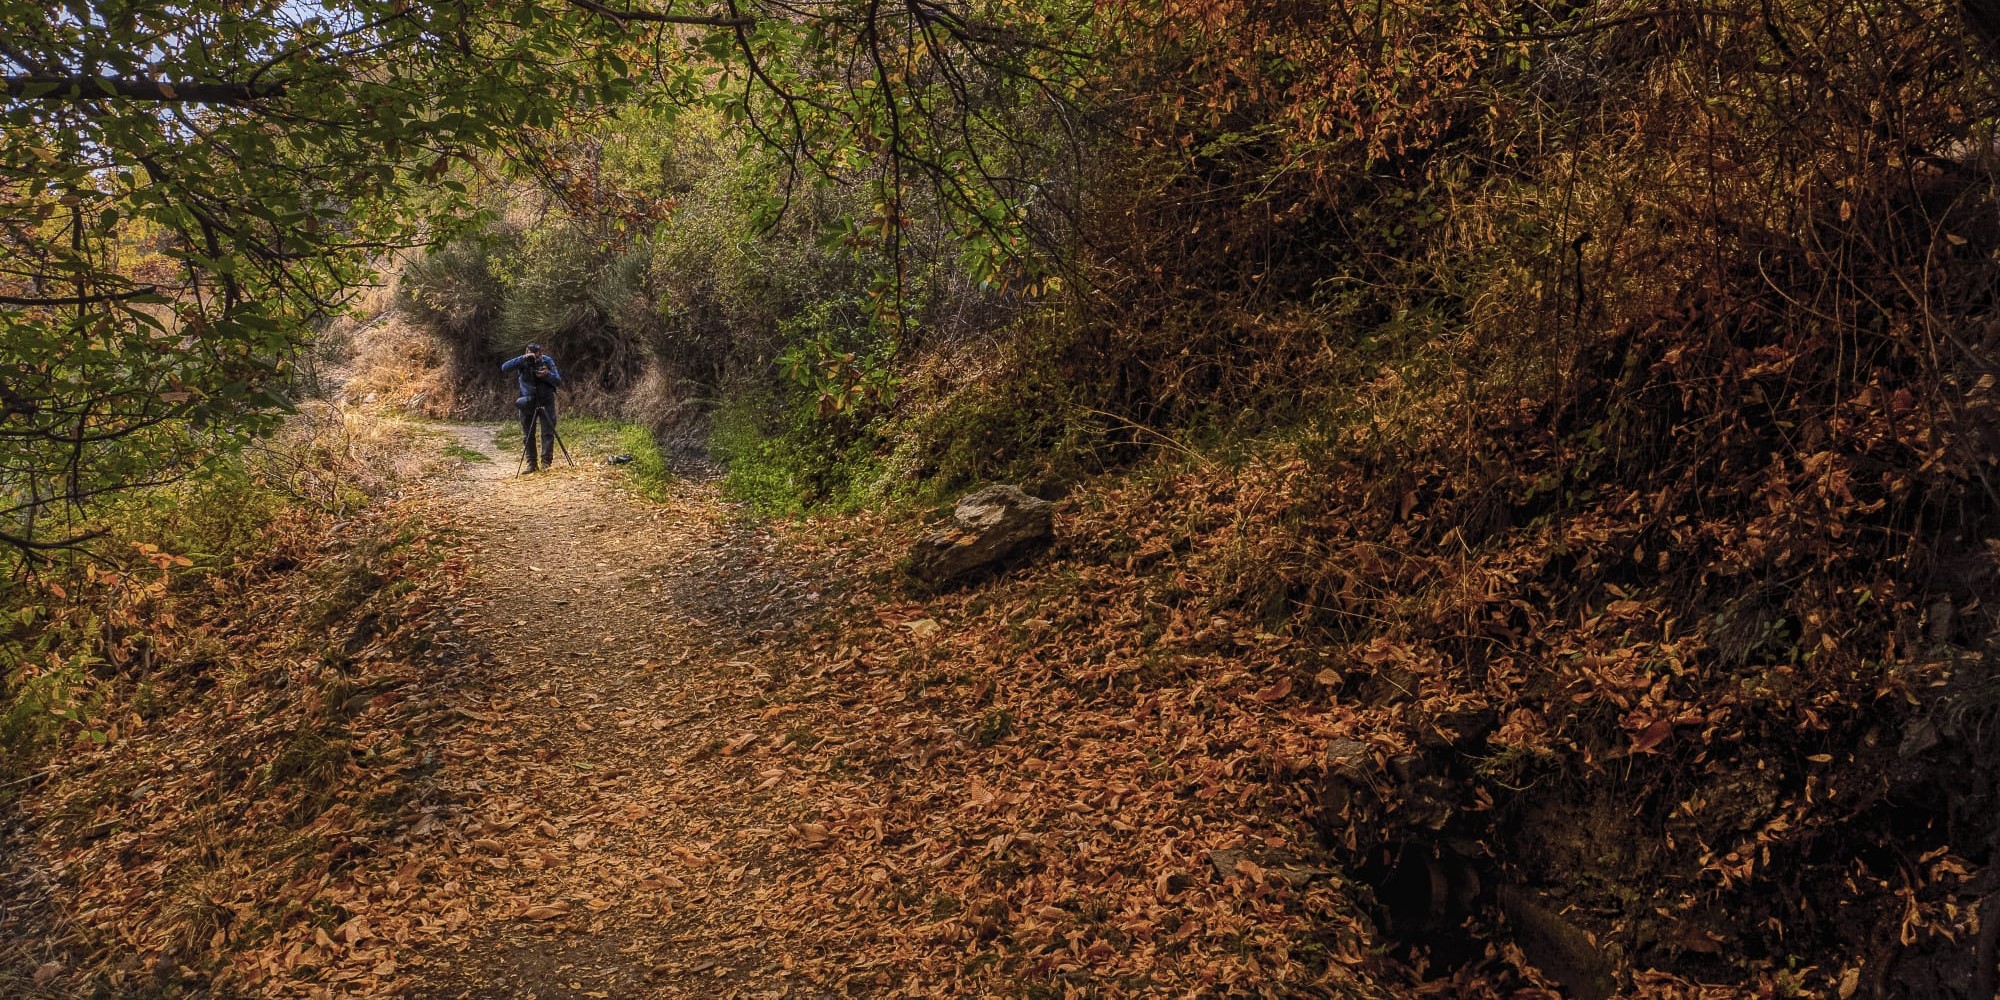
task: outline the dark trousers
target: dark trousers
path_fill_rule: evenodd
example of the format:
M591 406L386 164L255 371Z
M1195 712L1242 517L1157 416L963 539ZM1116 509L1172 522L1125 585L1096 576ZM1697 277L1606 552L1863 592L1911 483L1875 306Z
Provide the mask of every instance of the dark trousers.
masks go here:
M541 436L539 465L552 466L556 444L555 437L556 406L553 398L518 401L516 407L520 410L525 459L528 467L537 467L536 428L540 427Z

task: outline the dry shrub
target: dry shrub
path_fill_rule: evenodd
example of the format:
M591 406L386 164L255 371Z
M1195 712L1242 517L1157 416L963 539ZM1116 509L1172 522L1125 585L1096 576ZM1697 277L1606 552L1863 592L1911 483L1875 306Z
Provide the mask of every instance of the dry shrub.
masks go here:
M1794 957L1832 988L1843 972L1937 996L1992 995L1997 938L1974 930L2000 912L2000 839L1985 717L2000 595L2000 494L1992 463L2000 419L2000 266L1991 124L1994 67L1949 5L1707 4L1588 9L1563 19L1521 8L1173 3L1129 52L1144 139L1099 207L1096 314L1069 368L1124 418L1163 429L1216 424L1287 436L1242 474L1192 473L1124 515L1137 525L1187 525L1190 558L1216 605L1314 638L1350 718L1343 732L1392 767L1320 768L1327 842L1386 896L1417 894L1414 915L1384 898L1384 923L1443 956L1464 917L1490 934L1496 882L1548 894L1600 942L1616 943L1627 979L1778 984Z
M353 335L351 356L342 373L341 400L347 404L435 419L446 419L462 414L461 378L454 369L449 349L432 334L398 312L387 312L364 325Z
M249 445L244 461L250 474L294 503L319 512L342 516L433 470L439 459L411 443L422 432L414 425L364 409L320 403L305 404L272 438Z
M665 364L655 361L647 364L642 373L617 402L615 413L621 419L646 429L666 454L679 460L697 459L705 454L710 425L708 401L696 394L698 386L669 372Z

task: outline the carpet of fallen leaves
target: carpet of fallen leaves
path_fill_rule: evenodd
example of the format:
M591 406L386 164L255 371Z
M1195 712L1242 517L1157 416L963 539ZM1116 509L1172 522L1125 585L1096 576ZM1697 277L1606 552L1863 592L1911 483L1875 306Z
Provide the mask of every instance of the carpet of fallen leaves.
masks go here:
M879 520L753 528L702 484L685 484L665 506L635 502L594 473L566 471L536 479L493 479L463 517L479 547L470 620L492 643L494 664L462 737L477 754L452 765L455 807L437 813L426 879L463 888L470 919L417 950L407 990L420 995L671 996L1301 994L1345 984L1365 959L1327 872L1311 866L1301 793L1273 777L1320 750L1315 718L1240 656L1218 650L1150 665L1133 654L1157 640L1198 645L1223 622L1175 619L1142 640L1138 617L1149 596L1118 568L1054 559L992 587L930 596L908 592L889 570L910 527Z
M1589 988L1607 974L1591 934L1675 933L1662 948L1716 955L1718 929L1766 922L1772 863L1835 843L1837 815L1894 806L1847 773L1784 786L1775 754L1828 731L1806 686L1746 698L1701 646L1642 686L1631 662L1648 606L1613 589L1563 606L1565 572L1534 531L1592 532L1589 518L1525 529L1468 557L1394 555L1446 502L1278 454L1234 470L1166 467L1092 485L1058 505L1056 544L1003 574L942 593L917 589L892 568L923 526L891 514L760 525L693 479L658 504L635 497L596 461L524 478L493 460L327 530L278 536L261 566L162 607L150 683L96 713L105 738L79 740L14 804L0 879L7 966L49 995L138 989L316 997L1557 995L1543 971ZM1899 910L1904 941L1976 937L1980 896L1955 852L1932 850L1904 898L1862 866L1833 895ZM1791 970L1729 954L1709 986L1658 968L1627 968L1623 986L1651 996L1778 995L1806 980L1852 994L1863 962ZM1332 637L1298 629L1300 595L1371 615L1473 624ZM1370 902L1402 877L1471 952L1428 969L1421 928ZM1525 954L1489 910L1453 911L1461 894L1519 899L1508 920L1542 922L1568 972ZM1653 925L1589 903L1661 881L1688 887ZM1370 850L1430 852L1367 888ZM1664 838L1632 832L1633 802L1671 816ZM457 427L460 449L493 453L491 427ZM1611 533L1568 550L1627 554L1632 543ZM1893 694L1925 673L1853 682ZM1770 737L1772 712L1807 721Z
M257 994L299 978L371 981L394 973L393 947L428 922L449 923L449 908L437 907L377 928L347 916L357 899L409 892L422 865L397 849L420 815L441 746L460 722L448 701L477 658L454 639L448 610L462 586L466 564L448 554L445 538L396 504L336 523L289 517L268 527L264 559L208 584L174 590L146 607L146 628L121 646L128 683L108 683L73 737L11 806L0 863L0 964L19 977L0 978L6 989L49 995L170 995L204 986Z
M1123 567L1056 554L1010 579L941 596L912 593L889 570L912 526L877 520L756 528L698 482L657 506L618 490L608 470L578 469L517 479L499 462L341 527L338 537L274 546L266 565L207 598L202 615L157 621L175 661L130 715L108 742L64 749L52 779L17 802L5 868L10 964L51 995L147 988L276 996L1111 995L1287 995L1340 990L1369 960L1334 880L1312 863L1302 792L1280 778L1324 747L1323 716L1269 670L1285 640L1172 609ZM1106 531L1110 515L1062 526L1071 535ZM1258 636L1254 650L1216 641L1223 633ZM473 447L490 431L460 429Z

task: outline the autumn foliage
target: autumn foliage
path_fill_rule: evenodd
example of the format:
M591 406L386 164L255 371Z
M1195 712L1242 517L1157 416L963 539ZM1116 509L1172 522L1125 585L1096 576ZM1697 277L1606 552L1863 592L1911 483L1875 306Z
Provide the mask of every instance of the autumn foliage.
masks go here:
M1993 118L1997 57L1974 4L1784 0L1583 4L1106 0L1020 21L1061 26L1089 55L963 21L967 53L1029 52L990 88L948 89L914 33L871 63L811 64L799 86L828 105L795 122L794 154L843 136L852 169L770 231L746 223L795 190L755 181L766 161L719 154L655 185L666 220L645 247L608 228L558 260L558 227L507 229L520 257L433 254L406 311L469 344L490 334L505 277L523 326L573 333L580 358L624 358L600 388L650 420L637 373L660 383L658 407L714 407L737 495L787 510L846 509L792 528L784 556L847 597L779 643L718 664L722 704L764 713L710 764L757 810L756 929L785 942L786 974L850 994L1175 995L1994 996L2000 975L2000 678L1993 670L2000 611L2000 156ZM997 578L936 592L896 578L893 551L921 534L922 503L1004 479L1058 501L1055 548ZM265 952L235 933L234 975L278 975L312 954L365 982L373 936ZM907 147L905 110L946 92L981 128ZM698 851L650 882L743 882ZM1021 171L970 199L971 149ZM80 800L50 828L78 838L109 804ZM1008 139L1032 122L1078 128L1059 143ZM968 265L946 223L979 221ZM1006 212L1045 195L1017 230ZM331 859L299 852L306 878Z
M1853 992L1914 976L1916 995L1986 995L1995 981L1987 866L1996 831L1965 763L1986 753L1995 556L1995 254L1990 55L1950 7L1737 4L1585 8L1551 17L1532 8L1222 3L1134 13L1131 197L1102 200L1106 237L1092 245L1105 295L1069 363L1103 376L1124 416L1156 428L1262 436L1250 463L1226 474L1192 469L1124 518L1134 525L1191 525L1192 496L1228 498L1230 525L1170 537L1227 606L1253 609L1272 630L1311 639L1341 744L1306 779L1328 789L1317 818L1329 846L1373 882L1380 928L1438 962L1462 926L1483 940L1499 918L1527 941L1544 902L1596 936L1600 966L1564 979L1663 989L1719 980ZM1444 961L1475 979L1496 954L1471 945Z

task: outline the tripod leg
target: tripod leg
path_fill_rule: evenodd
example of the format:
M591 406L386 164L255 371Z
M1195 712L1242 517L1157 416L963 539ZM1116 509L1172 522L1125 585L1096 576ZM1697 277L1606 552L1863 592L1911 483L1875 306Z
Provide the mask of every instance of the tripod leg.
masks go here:
M555 439L557 444L561 451L566 462L569 466L574 467L575 465L574 461L567 449L566 444L561 437L559 431L555 431Z
M575 467L573 459L567 449L566 444L561 437L559 430L553 417L546 409L542 409L543 418L548 421L547 425L563 455L568 465Z
M524 420L522 430L524 441L524 447L521 451L517 451L517 477L521 475L525 466L526 456L533 446L533 436L534 432L532 420Z

